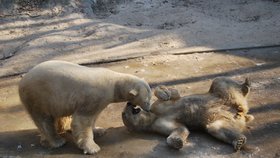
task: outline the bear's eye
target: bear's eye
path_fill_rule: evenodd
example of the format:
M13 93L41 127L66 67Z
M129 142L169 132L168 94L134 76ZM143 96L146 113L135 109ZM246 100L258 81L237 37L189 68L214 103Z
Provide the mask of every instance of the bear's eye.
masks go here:
M137 114L142 110L139 108L133 108L132 110L132 114L136 115Z

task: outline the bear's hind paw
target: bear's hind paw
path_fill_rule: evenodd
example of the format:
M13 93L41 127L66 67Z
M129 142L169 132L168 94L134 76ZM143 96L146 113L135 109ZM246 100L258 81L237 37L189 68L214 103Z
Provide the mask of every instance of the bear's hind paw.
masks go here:
M171 147L175 149L181 149L183 146L184 145L184 141L179 137L173 137L175 136L171 137L168 137L167 140L167 144Z
M233 144L235 151L239 151L245 144L247 140L245 136L241 136L241 137L234 141L233 140Z

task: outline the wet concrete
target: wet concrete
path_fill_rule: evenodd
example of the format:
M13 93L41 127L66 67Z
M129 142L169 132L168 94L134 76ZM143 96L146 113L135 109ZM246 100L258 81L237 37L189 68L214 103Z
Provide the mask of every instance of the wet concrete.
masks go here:
M206 157L280 157L280 47L275 48L242 50L236 51L200 53L184 55L166 55L150 56L124 61L99 65L87 65L91 67L102 66L117 71L136 75L143 78L149 82L152 87L160 84L164 84L177 89L183 95L187 95L197 93L203 93L208 91L211 80L218 76L229 76L236 80L241 81L248 77L252 80L252 89L249 99L250 113L255 116L255 120L250 124L252 129L246 133L250 150L235 153L230 145L225 144L200 131L192 131L189 138L188 143L182 150L178 151L169 149L165 143L165 138L161 136L153 134L133 133L129 132L123 125L121 119L121 112L125 103L112 104L108 106L98 119L97 125L102 127L109 128L106 134L102 137L95 139L102 149L95 157ZM27 114L18 99L17 86L20 76L0 80L0 157L92 157L94 156L84 155L74 144L70 133L64 134L68 141L66 145L57 149L48 149L44 148L39 145L39 134L32 121Z

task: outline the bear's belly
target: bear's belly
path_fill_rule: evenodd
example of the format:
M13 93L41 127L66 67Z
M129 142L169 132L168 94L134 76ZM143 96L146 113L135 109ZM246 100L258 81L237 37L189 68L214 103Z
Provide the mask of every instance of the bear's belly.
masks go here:
M184 123L188 128L193 129L199 129L204 128L207 121L207 117L204 109L196 105L191 105L193 106L188 106L186 107L184 112L183 112L181 117L180 118L180 122Z

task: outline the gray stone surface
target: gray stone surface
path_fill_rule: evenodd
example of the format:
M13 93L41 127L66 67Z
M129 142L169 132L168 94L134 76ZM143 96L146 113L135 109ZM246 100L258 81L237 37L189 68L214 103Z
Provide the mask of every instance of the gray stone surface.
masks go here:
M123 126L121 118L121 112L126 103L110 104L100 116L97 122L98 126L109 128L105 136L95 139L102 149L95 157L116 157L123 158L142 157L146 158L157 157L177 157L181 158L188 157L217 157L232 158L236 157L275 158L279 157L280 151L280 119L280 47L276 48L244 50L223 52L199 53L184 55L163 55L151 56L124 61L93 66L100 66L109 68L116 71L132 74L143 78L149 82L152 87L161 84L178 89L182 95L188 95L196 93L203 93L209 90L211 80L218 76L228 76L238 81L242 81L248 76L252 83L252 89L249 98L250 113L255 116L255 120L250 124L251 129L244 134L248 137L247 149L236 153L231 146L215 139L202 131L191 131L187 145L180 151L169 149L165 142L165 138L159 135L148 133L134 133L130 132ZM64 135L68 141L66 145L57 149L47 149L40 146L38 132L36 128L21 104L18 97L17 86L20 76L0 79L0 157L94 157L92 156L85 156L75 145L69 133Z

